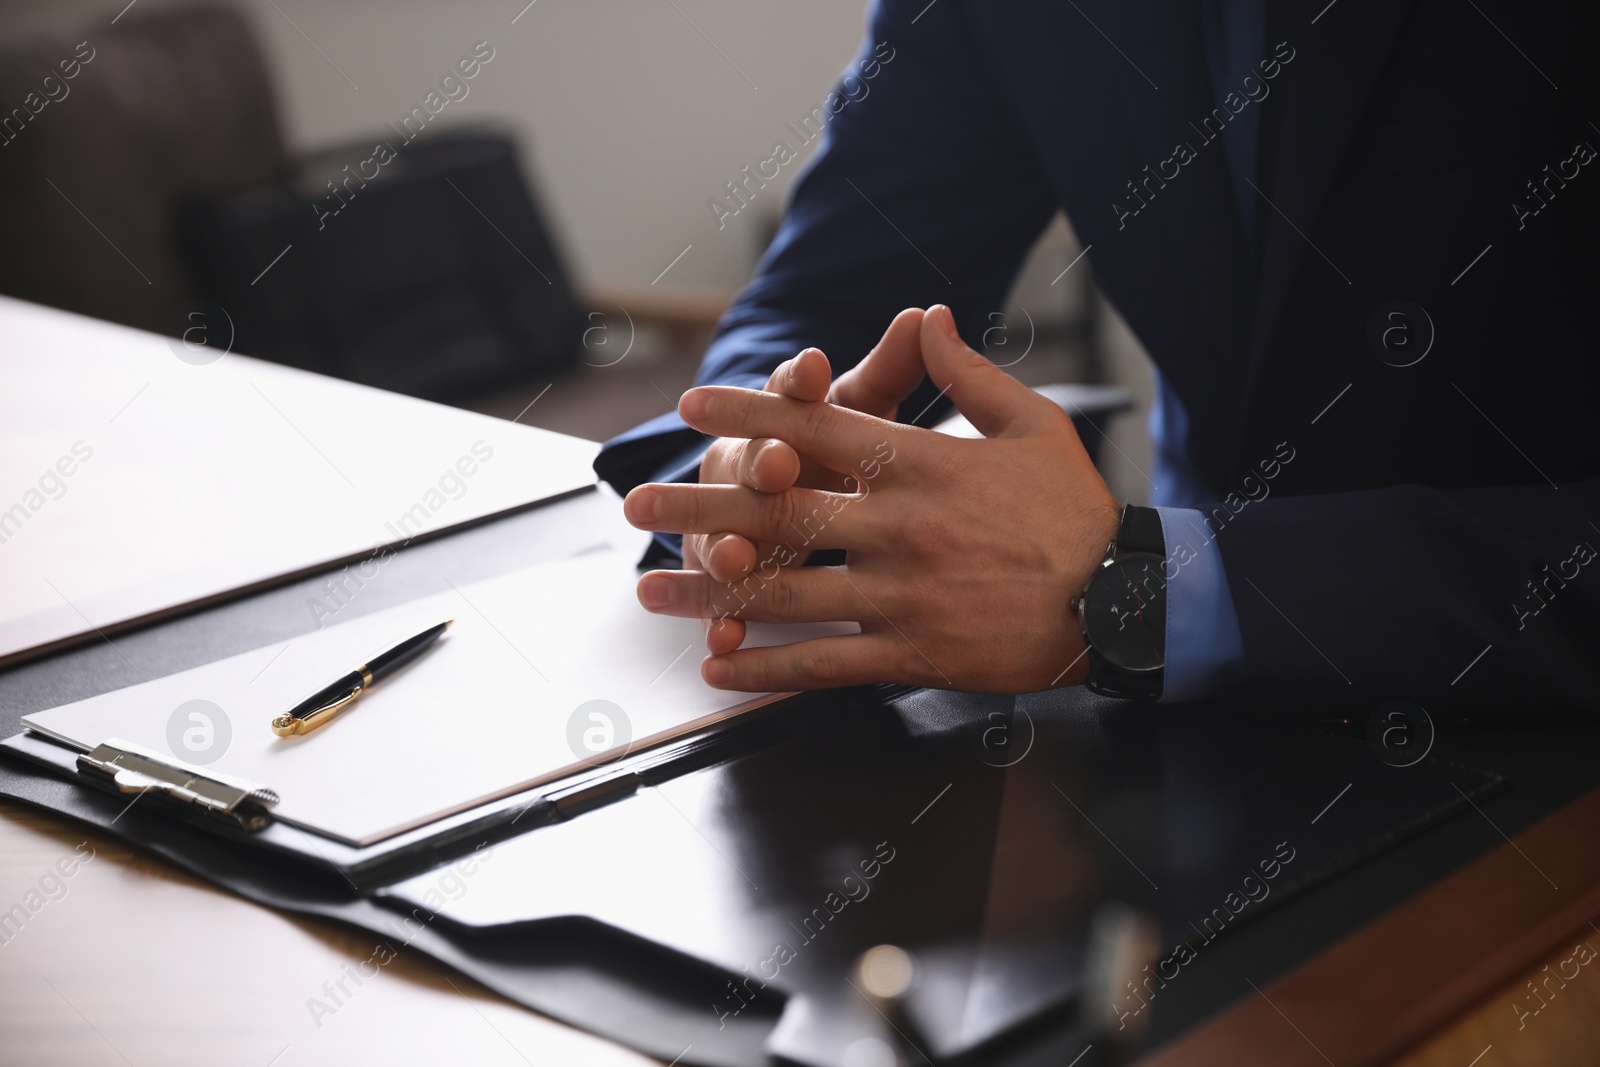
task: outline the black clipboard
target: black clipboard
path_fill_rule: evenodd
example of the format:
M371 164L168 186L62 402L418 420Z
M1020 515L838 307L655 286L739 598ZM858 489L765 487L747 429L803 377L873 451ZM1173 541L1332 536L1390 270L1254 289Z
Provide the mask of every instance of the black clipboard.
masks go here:
M331 868L360 890L448 864L475 851L631 797L635 792L766 745L795 727L793 716L804 708L804 697L789 697L679 739L442 818L362 848L276 819L270 813L276 798L271 789L186 764L132 744L110 740L87 754L28 729L0 741L0 750L81 786L142 804L204 831L302 862ZM143 781L118 780L117 768L126 768ZM885 696L904 691L904 687L871 687Z

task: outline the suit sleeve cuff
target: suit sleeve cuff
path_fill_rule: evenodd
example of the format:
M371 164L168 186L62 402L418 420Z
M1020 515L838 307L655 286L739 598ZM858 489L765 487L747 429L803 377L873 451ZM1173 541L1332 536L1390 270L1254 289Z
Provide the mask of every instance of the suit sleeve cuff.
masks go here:
M1243 663L1244 652L1240 629L1221 554L1210 529L1197 509L1159 508L1168 560L1165 669L1162 704L1202 699L1216 694Z

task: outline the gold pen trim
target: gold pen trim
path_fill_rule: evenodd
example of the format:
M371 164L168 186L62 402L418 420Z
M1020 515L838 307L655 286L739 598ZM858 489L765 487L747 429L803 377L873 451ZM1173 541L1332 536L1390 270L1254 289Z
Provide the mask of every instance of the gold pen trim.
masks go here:
M284 714L272 719L271 727L275 735L282 737L308 733L326 724L357 699L371 683L371 672L365 667L361 668L362 680L340 697L302 717Z

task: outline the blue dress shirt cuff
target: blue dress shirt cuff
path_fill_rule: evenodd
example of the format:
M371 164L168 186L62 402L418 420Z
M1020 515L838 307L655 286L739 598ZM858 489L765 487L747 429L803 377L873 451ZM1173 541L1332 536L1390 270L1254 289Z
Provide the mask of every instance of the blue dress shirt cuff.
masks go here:
M1227 679L1243 662L1242 638L1220 551L1201 512L1190 508L1158 508L1168 559L1165 671L1162 704L1201 699L1217 694Z

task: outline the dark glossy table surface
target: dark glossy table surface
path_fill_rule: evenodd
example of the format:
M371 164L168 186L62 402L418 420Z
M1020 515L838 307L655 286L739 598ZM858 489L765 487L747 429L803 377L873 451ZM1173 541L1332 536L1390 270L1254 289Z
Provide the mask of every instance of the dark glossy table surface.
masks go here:
M766 742L743 758L664 781L622 802L500 845L470 876L437 871L385 889L375 904L317 873L261 870L249 856L133 816L113 829L147 835L150 848L264 902L387 930L424 907L417 945L519 1000L668 1058L692 1043L682 1063L848 1062L876 1042L900 1046L906 1059L1065 1063L1093 1044L1080 1066L1121 1058L1174 1034L1264 983L1595 783L1595 730L1584 723L1440 724L1432 758L1402 769L1378 759L1359 724L1349 728L1200 707L1132 709L1073 691L1011 698L859 692L817 695L765 725ZM320 583L313 579L0 674L1 730L23 713L262 645L315 628L304 602ZM614 497L594 494L498 521L402 552L347 610L355 615L619 537ZM899 1006L872 1002L853 984L852 965L862 950L885 941L907 948L919 963L919 981ZM1181 940L1189 947L1153 993L1108 987L1114 945L1149 940L1166 960ZM22 796L34 787L5 764L0 783ZM75 813L100 822L94 799Z

